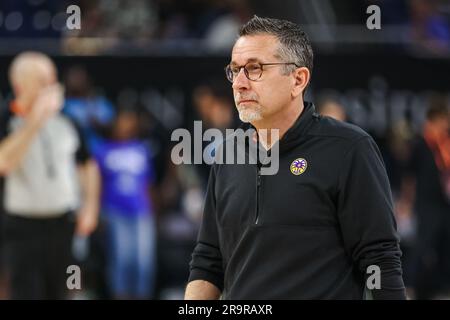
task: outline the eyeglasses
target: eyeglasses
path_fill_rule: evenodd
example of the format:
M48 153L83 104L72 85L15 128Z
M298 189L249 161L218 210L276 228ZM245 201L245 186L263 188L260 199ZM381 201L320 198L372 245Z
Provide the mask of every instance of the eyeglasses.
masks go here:
M233 83L235 78L237 77L243 67L246 78L252 81L256 81L261 78L264 69L263 68L264 66L273 65L295 65L297 68L301 67L295 63L291 62L283 63L267 63L249 62L243 66L235 66L227 65L225 68L225 72L228 80Z

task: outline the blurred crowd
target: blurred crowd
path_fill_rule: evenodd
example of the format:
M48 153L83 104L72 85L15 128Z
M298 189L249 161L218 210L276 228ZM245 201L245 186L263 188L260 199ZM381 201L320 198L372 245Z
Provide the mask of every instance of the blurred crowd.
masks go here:
M68 54L99 54L113 50L125 42L138 48L150 44L155 40L171 43L190 42L196 43L202 40L208 48L215 50L228 49L234 40L239 26L250 17L253 11L247 1L227 0L192 0L184 1L162 0L143 0L131 1L125 0L65 1L46 1L32 0L20 2L7 0L2 2L0 6L0 14L5 17L4 27L0 29L0 36L12 38L30 38L34 37L45 38L61 38L63 50ZM68 16L65 11L68 5L77 4L81 10L82 26L81 30L67 30L65 20Z
M139 247L138 252L147 253L140 259L148 263L141 265L141 270L151 272L146 279L139 279L137 283L149 283L148 293L137 297L166 299L181 298L188 273L188 263L198 230L202 212L203 200L209 173L209 165L174 165L170 158L172 144L169 132L142 106L124 99L114 104L96 92L87 72L82 66L75 66L68 69L65 76L66 98L63 111L80 125L99 166L102 178L101 218L100 227L83 249L90 254L85 254L83 264L93 282L87 282L88 289L83 293L92 298L129 298L134 296L117 294L120 290L111 287L119 276L108 273L116 263L127 258L118 256L108 260L108 251L117 248L116 253L122 255L127 252L133 252L133 247ZM222 78L199 85L193 92L192 103L195 108L195 118L202 121L203 129L218 128L223 130L237 126L231 93ZM143 231L140 243L137 230L128 225L135 214L133 225L142 227L146 225L144 218L150 213L152 220ZM130 275L134 272L125 266L115 266L115 270L123 268L122 274Z
M450 97L446 95L434 94L429 96L425 118L418 131L414 130L410 122L403 120L393 123L387 131L386 135L382 137L372 132L381 150L390 182L394 203L394 210L401 242L403 270L403 275L409 298L414 299L450 299L450 154ZM346 108L339 100L328 94L317 98L318 109L320 113L342 121L352 121L346 115Z
M62 75L65 91L64 105L61 113L71 119L82 134L90 155L97 164L101 178L100 213L97 229L91 234L74 234L71 250L73 262L81 267L83 288L70 296L76 299L88 299L109 298L142 299L155 298L166 299L181 298L188 273L188 264L197 233L202 212L203 199L209 173L209 165L185 165L175 166L170 159L171 144L169 132L142 106L125 99L113 103L98 91L86 69L79 64L68 68ZM222 79L198 85L193 94L192 101L197 119L203 121L203 130L210 128L226 129L235 127L236 119L231 92ZM10 214L2 213L4 227L2 233L2 270L0 274L3 297L24 297L20 295L10 295L14 275L9 268L11 235L9 219ZM12 106L16 100L7 100L1 109L2 114ZM1 202L5 205L4 189ZM35 264L29 264L29 268L36 268Z
M440 55L448 54L450 49L450 6L447 0L380 0L372 1L362 0L349 4L331 1L316 1L315 9L322 13L318 15L308 1L288 1L281 7L269 1L239 0L188 0L184 1L170 0L101 0L87 1L29 0L23 1L5 0L0 3L0 37L13 38L25 38L60 39L62 51L67 54L94 55L134 49L138 53L140 49L149 47L154 51L161 50L161 45L179 50L183 48L205 48L210 51L227 52L235 39L236 32L240 25L254 14L289 15L303 20L305 26L310 24L333 29L337 26L364 26L367 18L366 8L370 5L379 5L381 10L381 32L385 32L385 38L395 39L394 44L403 45L418 52L427 52ZM68 16L65 9L72 4L78 5L81 10L82 29L78 30L68 30L65 23ZM311 32L311 41L316 41L315 32ZM328 17L331 21L326 21L323 17ZM339 34L335 34L339 42Z
M204 195L209 173L209 165L174 165L170 158L173 145L165 128L142 106L123 99L119 102L111 101L97 89L86 69L80 65L74 65L64 71L65 98L62 113L72 119L80 129L86 141L90 153L98 165L101 178L100 215L98 227L90 236L74 236L72 248L73 260L83 269L83 290L78 290L72 298L90 299L107 298L151 298L168 299L181 298L188 273L188 264L199 226ZM449 96L435 94L429 97L425 120L418 131L413 129L410 122L403 120L392 124L384 137L372 132L382 152L390 180L403 253L404 278L411 298L429 299L450 297L450 168L450 133ZM194 110L194 120L202 120L202 130L217 128L224 132L226 128L235 128L239 126L230 89L223 79L208 79L194 88L191 99ZM320 114L344 121L354 122L344 102L336 95L324 93L312 98ZM4 297L8 297L7 291L8 273L3 265L2 277ZM221 141L203 142L203 149L211 143L216 146ZM187 129L193 132L193 126Z

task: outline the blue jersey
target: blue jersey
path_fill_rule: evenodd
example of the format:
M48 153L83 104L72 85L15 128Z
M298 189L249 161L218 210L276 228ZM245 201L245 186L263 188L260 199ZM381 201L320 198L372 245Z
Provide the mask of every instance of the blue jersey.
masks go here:
M121 142L109 141L99 143L95 152L95 156L99 166L102 177L102 206L129 215L136 215L152 211L151 203L149 195L149 187L154 178L154 173L149 150L145 143L137 140L129 140Z

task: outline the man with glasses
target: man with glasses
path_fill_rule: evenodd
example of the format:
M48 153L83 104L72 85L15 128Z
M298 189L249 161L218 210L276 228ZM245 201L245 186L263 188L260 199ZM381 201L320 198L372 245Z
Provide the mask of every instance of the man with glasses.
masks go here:
M400 258L399 240L397 235L389 184L379 150L371 137L360 128L316 114L314 105L302 99L309 83L313 65L313 52L307 37L298 25L287 21L254 17L241 28L238 39L233 47L231 63L224 69L232 86L239 117L248 127L256 130L256 141L249 141L270 152L277 143L279 152L279 171L273 175L261 175L262 164L214 164L211 170L202 224L190 265L190 276L185 295L186 299L328 299L362 299L369 294L376 299L404 299L405 295ZM261 134L262 129L276 129L280 135L278 140Z

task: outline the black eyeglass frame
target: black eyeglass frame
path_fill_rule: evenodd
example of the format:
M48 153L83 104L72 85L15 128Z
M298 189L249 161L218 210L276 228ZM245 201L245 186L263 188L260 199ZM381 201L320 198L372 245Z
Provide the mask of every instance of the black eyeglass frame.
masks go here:
M293 62L287 62L269 63L249 62L248 61L245 65L237 67L240 70L235 74L237 75L239 74L242 68L244 68L244 73L248 80L252 81L256 81L260 79L262 75L264 70L263 66L274 65L294 65L298 68L302 67ZM261 71L259 75L256 79L251 79L249 75L249 72L246 67L250 64L257 64L261 67ZM229 63L224 69L227 78L232 84L234 81L234 76ZM233 78L230 77L233 75Z

